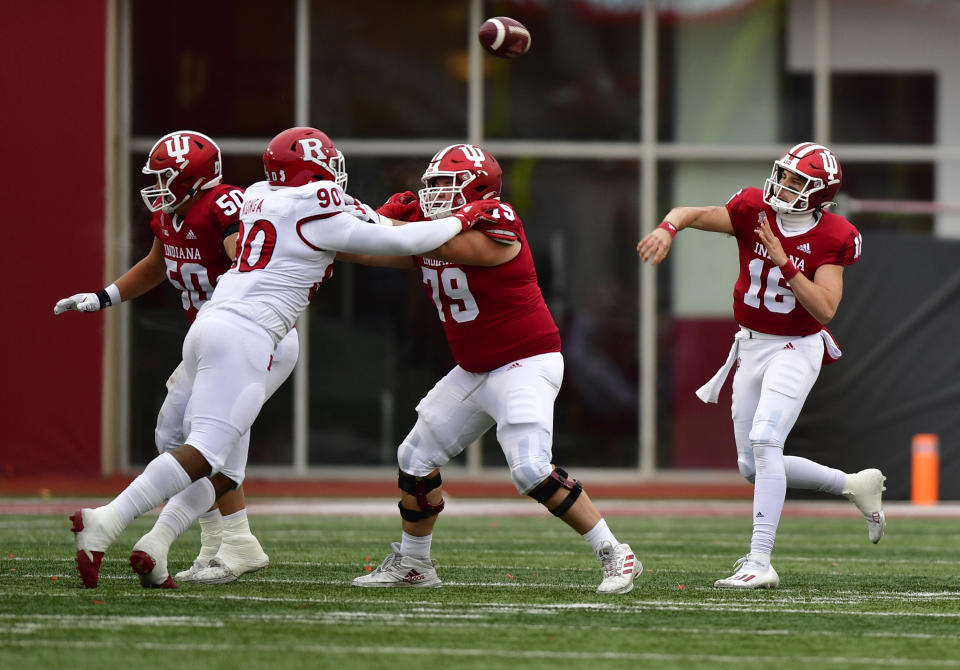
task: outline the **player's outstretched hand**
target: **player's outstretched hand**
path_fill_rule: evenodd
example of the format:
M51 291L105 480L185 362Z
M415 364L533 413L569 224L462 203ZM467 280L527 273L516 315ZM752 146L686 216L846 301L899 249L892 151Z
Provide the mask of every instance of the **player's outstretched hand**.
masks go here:
M393 195L382 205L375 211L388 218L403 221L417 221L425 219L416 195L411 191L405 191Z
M652 266L661 263L666 257L672 245L673 238L668 231L661 228L655 228L637 244L637 250L638 254L642 262L650 262Z
M500 205L500 201L493 199L482 199L469 203L457 211L452 215L460 220L464 231L470 228L480 221L486 221L495 222L498 211Z
M101 309L101 302L96 293L79 293L64 299L57 302L54 308L54 314L58 315L64 312L71 310L86 312L93 312Z

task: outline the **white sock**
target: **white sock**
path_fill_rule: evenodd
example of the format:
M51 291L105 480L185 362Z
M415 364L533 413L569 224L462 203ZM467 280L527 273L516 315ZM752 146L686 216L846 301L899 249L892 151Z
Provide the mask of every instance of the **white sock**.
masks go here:
M220 546L221 542L222 527L221 520L222 517L219 509L216 508L203 514L198 517L200 528L201 548L197 560L205 565L211 559L215 557Z
M846 483L846 473L836 469L825 466L805 458L793 456L783 456L784 466L787 482L787 486L791 488L815 490L841 496Z
M215 499L215 490L208 477L201 477L186 488L172 497L160 513L157 523L163 523L170 527L177 537L183 534L198 517L209 510Z
M165 453L150 461L142 473L108 505L115 511L124 527L134 519L157 506L191 484L190 477L175 458L169 453Z
M170 547L177 537L175 530L158 519L153 528L137 542L138 546L144 540L149 538L154 546L151 549L151 555L156 559L161 558L155 554L156 550L156 544L160 544L164 549L164 555L169 552Z
M234 513L223 516L222 531L224 537L242 535L251 535L248 519L247 510L244 508Z
M406 532L402 532L402 538L400 551L401 555L424 560L429 560L432 540L432 533L422 537L411 535Z
M611 546L615 546L619 543L608 527L605 519L601 518L594 527L581 536L591 546L596 556L600 556L600 551L604 543L610 543Z
M784 503L787 485L783 462L782 449L777 446L754 446L754 453L757 470L754 488L753 519L753 531L751 541L750 553L772 554L777 530Z

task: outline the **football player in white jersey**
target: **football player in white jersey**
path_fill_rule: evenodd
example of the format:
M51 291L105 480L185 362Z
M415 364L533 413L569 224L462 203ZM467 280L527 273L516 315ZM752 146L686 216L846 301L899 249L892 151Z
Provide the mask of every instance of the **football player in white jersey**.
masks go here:
M264 402L271 359L278 343L287 336L318 286L331 276L333 260L338 251L366 254L415 255L434 249L482 219L497 206L496 201L479 201L447 218L396 226L344 192L346 177L343 156L324 133L314 128L298 127L281 132L267 146L263 159L267 180L251 185L245 192L235 264L220 278L212 297L199 312L184 341L184 369L191 391L184 424L190 427L184 444L155 458L125 490L107 505L73 514L77 564L84 587L96 587L103 555L115 538L134 519L169 498L155 526L135 544L129 563L145 587L176 588L167 571L167 554L173 541L220 496L242 484L246 459L235 456L237 439L250 429Z
M876 544L884 534L885 520L881 501L885 478L877 468L848 474L801 457L783 455L785 442L820 371L821 363L836 360L841 353L830 333L823 326L833 319L842 297L844 267L860 260L862 236L848 220L826 211L843 179L838 159L827 147L806 141L789 149L775 164L763 188L742 188L722 207L677 207L668 212L663 222L636 246L642 261L658 264L665 258L678 231L691 228L735 235L739 249L740 273L734 289L734 315L740 327L725 365L696 394L705 402L717 402L720 387L734 365L732 412L739 470L754 485L753 530L749 553L735 563L733 576L715 581L715 587L737 589L775 588L780 579L770 560L787 487L809 489L844 496L856 504L866 520L869 539Z
M59 301L54 308L55 315L71 310L91 312L136 298L167 280L181 293L183 311L191 324L200 308L208 300L220 276L229 268L235 255L244 189L223 183L221 151L212 138L193 130L170 132L159 139L150 150L142 172L155 178L155 183L140 192L151 215L150 224L155 239L148 254L107 288L95 293L80 293ZM249 527L242 488L226 493L212 510L200 516L201 548L190 569L177 574L178 581L198 581L202 583L223 583L268 565L269 559ZM182 445L185 437L184 417L190 390L182 362L167 381L167 393L156 420L155 443L160 454ZM290 333L276 347L267 383L268 398L290 374L298 358L299 344L295 331ZM246 454L250 437L249 432L240 437L238 448ZM196 579L200 571L209 568L207 578Z

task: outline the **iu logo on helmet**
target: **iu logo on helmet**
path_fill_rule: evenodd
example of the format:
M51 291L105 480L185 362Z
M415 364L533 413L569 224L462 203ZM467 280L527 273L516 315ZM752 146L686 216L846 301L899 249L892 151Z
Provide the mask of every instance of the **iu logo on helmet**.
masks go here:
M313 138L298 139L298 141L302 147L304 160L311 161L326 167L326 162L327 158L323 152L323 144L319 139Z
M189 152L189 138L175 133L170 139L165 140L165 145L168 155L176 160L177 163L184 163L184 158Z
M823 151L819 153L823 161L824 169L828 174L828 183L835 183L837 180L836 176L839 170L838 162L835 156L828 151Z
M482 167L484 159L483 151L477 147L470 145L461 145L460 148L466 159L473 162L476 168Z

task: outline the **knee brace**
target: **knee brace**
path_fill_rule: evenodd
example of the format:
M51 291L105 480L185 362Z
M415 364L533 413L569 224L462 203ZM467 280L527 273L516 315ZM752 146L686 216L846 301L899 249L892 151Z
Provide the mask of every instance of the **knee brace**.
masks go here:
M556 507L550 511L554 516L561 517L568 512L583 491L583 485L577 480L567 481L568 473L560 467L555 467L549 476L527 494L546 507L546 502L561 488L567 489L569 492L566 498Z
M433 477L419 477L408 474L401 470L399 470L398 485L403 492L416 497L419 510L411 510L404 507L401 501L398 505L401 516L405 521L417 522L438 514L444 509L445 503L442 499L438 505L429 504L426 495L443 484L439 472Z

